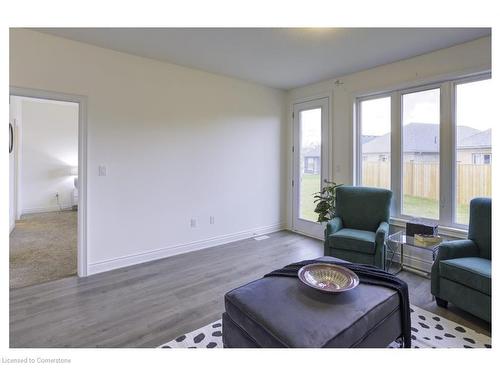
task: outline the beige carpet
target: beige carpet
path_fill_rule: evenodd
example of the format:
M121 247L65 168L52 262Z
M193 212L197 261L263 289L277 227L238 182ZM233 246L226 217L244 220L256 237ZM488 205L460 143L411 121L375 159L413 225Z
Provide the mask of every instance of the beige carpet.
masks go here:
M58 279L76 274L77 260L77 211L63 211L57 212L23 215L10 235L10 288L17 288Z

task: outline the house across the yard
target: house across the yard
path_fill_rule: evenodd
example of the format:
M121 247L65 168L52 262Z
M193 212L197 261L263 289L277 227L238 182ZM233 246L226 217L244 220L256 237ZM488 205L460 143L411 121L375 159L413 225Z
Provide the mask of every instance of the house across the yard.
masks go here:
M403 138L404 160L408 162L439 162L439 124L415 123L411 123L403 126ZM457 162L465 164L491 164L491 128L483 131L466 126L457 126ZM387 133L381 136L373 136L362 140L366 140L362 145L362 149L363 161L374 162L390 162L390 146L391 134Z

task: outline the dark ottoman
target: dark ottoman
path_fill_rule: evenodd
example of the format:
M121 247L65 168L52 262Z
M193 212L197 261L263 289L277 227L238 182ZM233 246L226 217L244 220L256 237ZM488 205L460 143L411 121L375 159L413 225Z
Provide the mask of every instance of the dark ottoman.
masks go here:
M305 347L316 348L325 347L338 348L361 347L386 347L402 335L402 329L399 297L396 291L385 287L362 284L350 291L338 294L326 294L308 287L297 278L285 277L267 277L249 283L225 294L225 312L223 316L223 339L224 347L232 348L265 347ZM341 261L331 257L323 257L319 260L327 259Z

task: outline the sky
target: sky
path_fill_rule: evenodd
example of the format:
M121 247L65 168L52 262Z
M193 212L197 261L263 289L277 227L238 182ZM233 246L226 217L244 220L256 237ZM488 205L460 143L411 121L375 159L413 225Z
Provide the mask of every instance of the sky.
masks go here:
M493 117L493 97L494 99L493 86L491 80L479 81L461 84L457 85L456 99L457 101L457 124L460 126L469 126L481 130L485 130L491 128L491 124ZM402 107L403 115L403 124L407 124L412 122L435 123L439 123L439 89L433 89L404 95ZM385 97L362 102L361 118L363 135L382 135L390 132L390 98Z
M318 145L321 143L321 108L315 108L317 109L305 110L300 112L301 135L301 147L305 147L309 146Z
M460 125L469 126L481 130L485 130L491 128L494 117L493 111L495 94L493 84L491 79L487 80L473 82L462 84L457 86L457 124Z
M465 83L457 85L456 97L457 103L457 125L468 126L481 130L490 129L493 117L493 100L494 96L492 80L487 80ZM433 89L404 95L402 104L403 124L408 124L413 122L430 123L439 123L439 89ZM379 136L390 132L390 97L367 100L362 102L361 116L362 130L363 135L374 135ZM321 144L321 108L300 111L301 135L302 147Z

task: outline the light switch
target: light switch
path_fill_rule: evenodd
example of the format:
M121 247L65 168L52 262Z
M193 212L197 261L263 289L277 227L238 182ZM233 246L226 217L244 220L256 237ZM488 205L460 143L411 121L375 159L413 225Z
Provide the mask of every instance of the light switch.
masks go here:
M106 176L107 171L106 170L106 166L102 165L101 164L98 168L98 175L101 176Z

